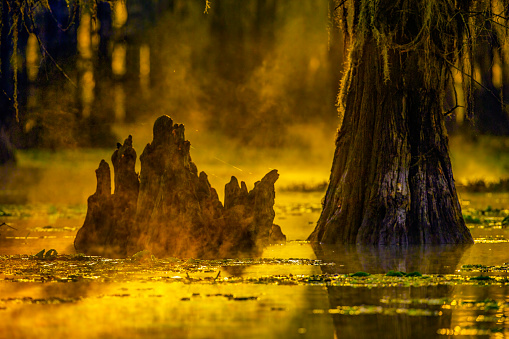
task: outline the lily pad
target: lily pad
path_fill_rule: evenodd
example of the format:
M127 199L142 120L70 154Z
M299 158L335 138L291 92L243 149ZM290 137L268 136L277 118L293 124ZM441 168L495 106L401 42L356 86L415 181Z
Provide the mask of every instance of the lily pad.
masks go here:
M371 274L366 272L360 271L355 273L354 273L349 276L354 277L366 277L371 275Z

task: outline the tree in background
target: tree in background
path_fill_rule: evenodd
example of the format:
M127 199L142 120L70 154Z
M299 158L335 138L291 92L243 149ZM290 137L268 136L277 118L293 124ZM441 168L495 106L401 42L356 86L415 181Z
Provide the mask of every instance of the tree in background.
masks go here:
M343 44L335 44L327 55L327 11L329 0L323 0L300 3L288 0L212 1L206 15L204 0L105 1L87 0L4 0L20 6L18 17L17 26L28 29L28 46L22 44L21 33L16 50L20 61L17 66L11 63L12 58L6 57L4 82L12 87L15 82L14 73L18 76L19 123L8 123L11 140L17 148L105 147L117 141L113 131L118 125L143 122L155 115L167 113L183 121L201 121L200 131L214 130L244 146L271 147L310 145L293 127L327 119L328 125L333 126L336 118L333 105L338 79L337 72L330 71L332 63L336 71L342 69L337 59ZM13 55L13 21L5 20L3 38L9 39L9 55ZM37 76L23 83L22 69L25 63ZM16 8L7 6L3 14L11 19L15 17ZM15 101L12 89L5 98L11 105ZM337 37L331 32L331 46ZM12 127L20 130L13 134Z
M86 4L77 0L2 0L0 8L1 16L0 46L1 50L0 93L0 105L1 109L0 122L2 133L0 144L0 154L14 156L13 147L22 148L34 145L30 142L38 139L27 137L27 130L36 125L29 122L30 114L34 112L33 102L38 101L40 106L48 104L52 112L58 111L57 104L61 103L68 93L63 85L76 88L75 71L78 57L77 48L77 33L82 9L89 7L89 0ZM37 86L41 88L58 88L59 95L56 99L45 94L39 95L33 88ZM31 60L33 68L37 68L36 72L30 72L29 58L33 57L28 55L30 38L34 39L32 53L39 56L39 60ZM11 161L0 155L0 163ZM60 122L53 120L51 124L59 126ZM35 127L32 132L39 131Z
M2 0L0 4L1 44L0 101L2 112L0 119L0 164L13 160L13 148L45 147L52 149L76 145L91 146L113 145L116 140L111 131L111 122L115 120L112 104L112 89L115 82L135 84L140 82L139 68L140 41L157 16L172 9L174 0L142 1L128 0L130 14L125 13L126 2L113 0ZM128 46L126 71L115 79L112 73L112 55L117 45ZM139 92L139 86L132 86L134 90Z
M474 130L482 134L509 136L509 110L500 103L504 101L509 102L507 95L508 78L509 56L506 52L508 47L504 40L507 38L506 30L500 26L500 22L488 20L478 23L483 25L477 44L473 59L475 80L479 83L473 94L475 103ZM501 8L486 8L485 16L496 18L501 12ZM481 15L473 11L471 15Z
M196 69L206 70L200 80L203 93L202 107L207 113L208 126L239 142L239 146L249 146L269 148L293 147L302 141L295 134L294 126L309 124L313 125L325 121L335 124L337 119L333 105L339 79L336 75L341 68L337 52L342 49L342 44L332 45L337 39L336 34L331 34L330 53L328 53L327 24L328 0L298 2L289 0L255 0L251 1L221 0L211 2L211 7L205 19L209 24L206 34L210 36L205 53L195 53Z
M329 184L318 225L308 239L325 243L348 243L386 245L472 243L472 238L463 220L448 153L448 143L443 117L448 114L444 101L447 86L452 78L452 69L459 69L463 75L463 82L468 104L472 102L473 80L473 62L479 36L487 33L485 21L505 26L509 12L509 1L474 0L460 1L436 0L391 0L369 1L341 0L336 6L349 49L348 62L338 97L338 102L342 123L336 139L336 147ZM466 110L472 113L472 104Z
M17 45L21 35L21 42L24 43L25 27L18 27L17 22L22 16L24 10L13 1L3 0L0 3L1 20L0 41L0 139L0 165L11 163L15 161L14 153L10 138L12 130L11 126L16 125L18 106L18 91L17 87L18 83L18 68L23 70L23 65L17 65L18 58L13 58L14 46ZM12 67L11 60L14 61L16 67ZM22 70L21 74L25 74Z

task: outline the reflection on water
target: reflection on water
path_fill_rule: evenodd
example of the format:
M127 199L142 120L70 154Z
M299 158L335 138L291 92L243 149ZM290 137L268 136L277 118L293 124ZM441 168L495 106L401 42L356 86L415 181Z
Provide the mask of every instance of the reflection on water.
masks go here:
M309 243L292 241L283 246L271 246L265 250L261 259L240 259L208 261L167 259L162 261L143 262L97 259L77 261L64 257L53 261L0 257L0 311L2 315L0 326L9 338L59 338L71 335L76 338L97 337L164 337L221 338L227 337L308 338L428 338L442 335L505 332L508 328L504 320L509 312L508 286L504 280L470 281L467 277L480 274L462 268L476 253L473 249L486 250L485 244L476 244L469 247L415 248L404 252L332 247L312 247ZM425 276L412 278L384 277L389 269L398 270L420 270ZM500 261L508 252L508 242L504 246L491 248ZM369 278L347 276L360 269L373 273ZM507 266L502 266L496 274L508 276ZM44 228L35 228L34 232L43 232ZM405 260L398 259L401 254L408 256ZM328 283L326 277L338 277ZM385 258L372 261L376 257Z
M327 273L332 274L342 274L361 271L368 272L374 274L381 273L385 273L391 270L407 272L413 272L417 271L424 274L451 274L455 273L458 265L465 251L469 249L471 245L454 246L450 245L434 246L419 245L404 247L378 247L370 246L363 247L352 245L324 245L316 244L314 247L317 257L326 262L334 262L336 266L327 266Z
M469 246L415 246L396 248L314 245L298 240L311 232L319 212L316 194L293 194L279 193L277 202L278 222L290 238L288 244L267 247L259 259L202 262L193 260L180 260L181 267L173 266L177 259L144 262L100 260L78 261L62 256L55 260L34 260L27 256L7 257L2 255L24 253L33 255L43 249L55 248L61 254L74 254L72 243L86 211L85 206L45 205L0 205L0 220L17 229L0 228L0 338L86 338L90 337L119 338L187 338L423 338L444 337L460 335L483 335L492 337L509 335L509 279L509 255L509 236L506 228L486 223L470 227L477 243ZM424 277L386 277L390 270L401 272L420 272ZM369 277L352 277L353 272L370 272ZM485 276L481 281L470 278Z
M452 296L452 286L441 285L433 287L391 287L375 288L327 287L330 305L330 309L336 309L347 306L359 306L351 309L359 311L348 314L332 314L336 336L342 338L432 338L437 336L437 331L442 328L449 328L451 323L451 312L443 312L441 304L434 305L426 304L411 304L411 300L436 300Z
M456 280L468 271L465 266L482 262L481 275L506 276L509 272L503 267L507 266L509 245L507 241L498 243L485 243L466 246L414 246L407 248L384 248L345 246L314 246L317 257L325 262L332 262L337 265L321 265L322 273L335 275L363 271L384 275L391 270L407 272L417 271L429 274L448 277L445 282L423 286L418 280L403 280L390 283L385 282L374 286L327 286L329 305L328 313L332 316L336 336L348 338L427 338L443 336L474 335L503 336L509 334L509 325L506 319L509 312L509 290L506 279L501 281L494 286L489 284L491 277L477 283L465 285ZM488 268L495 265L501 268L495 273Z
M452 286L444 285L419 287L404 283L394 286L365 287L327 286L330 309L340 311L332 313L336 337L353 338L371 338L375 336L381 338L434 338L440 328L450 328L451 314L442 312L441 304L411 304L416 300L437 300L451 297ZM318 258L325 262L332 262L336 265L321 266L324 274L345 274L362 271L374 274L385 274L390 271L413 272L417 271L423 274L454 274L462 257L469 246L420 246L398 247L370 247L348 246L314 245L314 249ZM346 313L342 312L346 308Z

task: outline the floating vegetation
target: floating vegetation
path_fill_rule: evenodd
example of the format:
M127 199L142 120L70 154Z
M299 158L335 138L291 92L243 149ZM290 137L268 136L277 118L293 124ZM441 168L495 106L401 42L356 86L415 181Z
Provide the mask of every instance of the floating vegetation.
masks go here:
M41 227L36 227L28 229L29 231L34 232L75 232L80 228L79 226L73 227L56 227L49 225Z
M471 215L464 215L463 218L464 216L465 223L470 224L480 224L482 223L480 219Z
M331 264L309 259L222 259L218 260L180 259L173 258L157 259L150 254L141 252L128 259L110 259L79 254L73 255L58 255L55 250L42 251L32 256L24 255L0 256L0 280L15 282L71 282L86 281L121 282L134 281L147 282L151 281L208 284L232 284L236 283L251 284L306 285L368 287L411 286L417 287L443 285L481 284L502 285L509 285L507 266L491 267L480 265L464 265L458 274L422 274L418 272L407 273L396 271L390 271L384 274L371 274L367 272L357 272L350 274L296 274L266 275L254 276L250 274L235 276L228 276L228 267L261 267L273 265L291 265L295 266L308 265L327 266ZM471 276L470 272L482 272L481 275ZM291 266L286 271L291 271Z
M336 308L326 310L318 309L313 310L313 314L333 314L353 316L366 315L383 315L394 316L404 314L410 316L440 316L441 314L439 310L434 310L414 308L399 308L385 307L374 305L364 305L360 306L339 306Z
M470 280L485 281L493 280L495 279L488 276L481 275L479 276L471 277Z
M352 277L367 277L371 275L372 274L368 274L370 273L359 271L361 272L357 272L350 275Z
M509 216L506 216L502 221L502 226L509 226Z
M8 217L11 219L24 219L30 217L53 216L55 217L68 219L73 218L83 218L86 213L87 205L61 205L57 206L50 204L24 204L20 205L10 204L0 204L0 217Z
M3 305L11 303L14 304L21 304L19 303L28 304L43 304L41 305L60 304L73 303L82 299L81 297L73 298L61 298L57 297L41 298L24 297L20 298L6 298L0 299L0 305Z
M461 271L464 272L484 272L493 273L498 272L509 273L509 263L504 263L503 265L497 266L491 266L479 264L470 264L462 265L461 267Z
M386 276L401 277L405 276L405 273L397 271L390 270L386 275Z
M407 273L399 271L395 271L391 270L385 275L391 277L422 277L422 275L421 273L416 271L414 272Z
M415 271L415 272L406 273L405 276L408 277L422 277L422 274L419 272Z
M384 298L380 299L380 304L403 304L408 305L412 304L417 305L421 305L436 306L450 304L455 300L451 298L446 297L442 298L422 298L416 299L394 298Z
M499 243L508 243L509 241L507 238L506 240L504 236L496 235L497 236L493 236L484 238L475 238L474 241L476 244L479 243L486 243L490 244Z
M465 223L471 227L473 226L483 228L503 228L509 226L509 210L505 209L495 209L488 205L485 209L463 208L463 216Z
M503 328L483 329L456 326L454 329L444 328L437 331L437 335L452 336L488 336L502 332L503 332Z
M13 215L12 214L8 212L6 212L2 209L0 209L0 216L4 217L8 217Z

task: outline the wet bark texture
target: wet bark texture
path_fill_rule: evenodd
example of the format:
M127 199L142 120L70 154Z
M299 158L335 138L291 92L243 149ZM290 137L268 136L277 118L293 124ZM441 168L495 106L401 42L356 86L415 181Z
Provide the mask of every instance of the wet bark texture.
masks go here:
M441 110L439 85L436 89L427 89L423 86L425 74L419 70L419 55L414 52L403 53L396 51L388 52L391 75L390 81L384 82L382 51L376 41L371 36L360 49L353 52L352 58L355 64L352 68L351 82L344 100L345 110L343 123L338 133L329 186L326 193L323 210L317 225L309 240L330 243L384 245L471 243L472 238L463 220L451 168L443 114Z
M225 187L225 206L220 202L216 190L212 188L205 173L199 173L190 156L190 143L184 138L184 125L175 124L168 116L161 116L154 124L153 141L148 144L140 157L141 171L139 176L135 172L136 153L132 147L131 135L114 153L112 159L115 175L115 193L111 194L110 169L104 159L96 171L98 184L96 193L89 198L87 216L84 224L77 234L75 245L78 252L111 256L125 256L147 249L157 256L195 257L206 258L257 254L266 244L285 242L285 237L278 226L273 224L275 214L273 208L275 195L274 184L279 176L276 170L270 172L249 191L244 181L239 184L235 176Z

